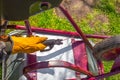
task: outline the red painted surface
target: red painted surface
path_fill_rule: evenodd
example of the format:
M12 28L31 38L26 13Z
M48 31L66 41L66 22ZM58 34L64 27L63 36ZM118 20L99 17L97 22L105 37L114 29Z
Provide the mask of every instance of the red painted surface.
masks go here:
M26 73L28 73L35 70L44 68L57 67L62 67L70 69L87 75L90 77L94 76L93 75L92 73L88 71L83 69L83 68L70 63L65 61L55 60L53 61L49 61L37 62L32 64L25 67L23 71L26 76L29 77L30 75Z
M75 41L73 38L72 40L72 45L73 51L74 55L73 53L74 57L75 65L81 67L85 70L87 71L88 70L87 67L88 65L87 64L88 62L86 50L86 47L83 41ZM80 72L76 72L76 77L79 78L80 78Z
M65 36L78 37L80 37L78 33L76 32L72 32L68 31L70 32L61 30L55 30L42 28L37 28L33 26L32 28L31 26L32 32L46 33L47 31L47 34L62 35ZM96 35L86 34L84 35L88 38L92 38L101 39L109 38L111 36L100 35ZM10 29L17 29L22 30L26 30L25 26L15 25L8 25L7 27Z

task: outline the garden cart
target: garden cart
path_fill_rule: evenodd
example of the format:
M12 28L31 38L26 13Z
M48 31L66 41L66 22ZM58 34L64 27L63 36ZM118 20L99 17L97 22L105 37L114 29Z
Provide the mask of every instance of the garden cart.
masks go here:
M5 35L5 31L8 29L16 29L7 34L10 36L14 36L29 37L35 36L40 37L46 36L48 40L53 40L51 41L49 46L44 49L46 50L40 51L40 50L30 53L23 53L19 51L14 54L10 53L9 54L4 51L6 50L0 50L1 51L0 56L1 54L2 68L2 80L99 80L120 73L120 55L119 57L120 51L120 35L112 37L110 36L84 34L80 28L75 22L71 16L65 8L59 4L63 1L61 0L0 0L0 30L1 36ZM57 6L66 17L72 25L76 32L67 31L59 30L54 30L50 29L42 28L31 27L29 21L29 17L38 13L45 14L41 12L53 8ZM114 63L110 72L106 73L104 73L104 69L102 61L104 61L105 60L107 61L114 60ZM23 21L25 22L25 26L15 25L7 25L8 21ZM95 44L87 38L103 39L103 41L96 44ZM5 41L3 37L1 37L1 41ZM34 43L34 41L29 42L31 41L28 40L29 43ZM10 42L14 44L11 45L15 45L15 42ZM3 45L5 46L5 48L9 46ZM25 42L23 40L23 42L21 44ZM18 41L20 40L15 40Z

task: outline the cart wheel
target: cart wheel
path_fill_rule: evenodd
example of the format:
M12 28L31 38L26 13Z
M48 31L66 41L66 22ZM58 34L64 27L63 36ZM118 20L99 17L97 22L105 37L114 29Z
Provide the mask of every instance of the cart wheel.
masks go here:
M120 35L116 36L113 37L109 38L108 38L100 42L95 45L93 50L95 57L99 60L104 60L108 61L116 59L117 55L118 57L120 53Z

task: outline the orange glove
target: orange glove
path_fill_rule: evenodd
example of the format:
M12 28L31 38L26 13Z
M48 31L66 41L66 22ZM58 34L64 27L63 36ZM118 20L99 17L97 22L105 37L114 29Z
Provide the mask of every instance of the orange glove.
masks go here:
M12 36L11 38L13 42L12 54L19 53L32 53L39 50L41 51L45 49L46 47L47 46L41 43L47 40L47 37L34 37L36 36L28 37L18 37Z

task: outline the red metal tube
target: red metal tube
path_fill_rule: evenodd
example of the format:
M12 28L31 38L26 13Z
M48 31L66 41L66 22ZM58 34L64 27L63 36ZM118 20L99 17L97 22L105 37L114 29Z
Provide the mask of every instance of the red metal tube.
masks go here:
M32 34L32 30L30 26L30 24L28 20L23 21L25 22L25 25L27 30L28 36L31 36Z
M93 47L92 46L84 34L79 27L75 22L67 11L68 10L66 10L61 6L59 6L60 9L71 23L75 29L79 34L82 38L86 45L88 45L91 49L92 51L93 49Z

